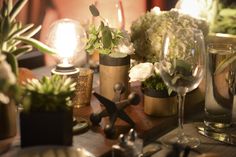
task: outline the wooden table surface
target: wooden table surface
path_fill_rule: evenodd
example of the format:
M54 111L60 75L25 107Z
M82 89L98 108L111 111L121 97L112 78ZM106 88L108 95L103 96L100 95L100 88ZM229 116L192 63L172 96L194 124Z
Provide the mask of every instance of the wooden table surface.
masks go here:
M136 124L135 128L138 134L144 141L144 145L157 138L160 137L177 126L177 116L165 117L155 117L147 116L143 111L143 105L142 101L136 106L130 106L126 108L126 112L133 120ZM109 119L103 118L99 126L90 126L89 130L83 133L74 136L73 142L73 146L83 148L95 156L109 156L111 149L112 145L117 143L117 138L111 139L106 138L103 129L108 120ZM92 95L91 104L87 106L75 109L74 114L78 117L82 117L89 120L90 113L101 111L102 108L98 101ZM117 131L117 135L121 133L127 134L130 128L128 124L119 119L114 123ZM192 99L198 103L198 105L190 105L187 110L188 114L192 115L192 113L196 113L196 111L203 108L199 106L199 102L201 105L203 105L202 101L196 100L197 98ZM46 75L51 73L48 69L39 69L35 71L37 76L42 75L42 73L46 74ZM142 97L139 86L132 86L131 90L137 92ZM96 75L94 79L98 79ZM94 83L97 84L97 82Z

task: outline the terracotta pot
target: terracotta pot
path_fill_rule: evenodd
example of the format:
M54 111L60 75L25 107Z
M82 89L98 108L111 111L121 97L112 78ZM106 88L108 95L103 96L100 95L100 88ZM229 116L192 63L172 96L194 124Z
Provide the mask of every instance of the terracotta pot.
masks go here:
M17 112L16 107L14 103L5 104L1 104L0 102L0 140L1 140L16 136L17 130L17 122L16 124Z
M177 112L177 98L176 93L173 93L169 96L166 90L165 92L154 90L156 89L145 88L143 89L144 97L144 103L143 101L144 107L144 112L148 115L160 117L167 116L171 116L176 114Z
M130 56L129 56L122 58L115 58L111 57L108 55L104 55L100 54L99 57L99 61L100 81L100 94L105 97L111 100L113 99L115 93L114 92L113 88L116 83L121 83L125 86L126 90L121 99L123 99L127 98L128 95L130 90L129 79L128 74L130 66Z
M18 83L21 84L27 80L27 79L31 79L36 78L32 71L30 69L24 68L19 68L19 72Z

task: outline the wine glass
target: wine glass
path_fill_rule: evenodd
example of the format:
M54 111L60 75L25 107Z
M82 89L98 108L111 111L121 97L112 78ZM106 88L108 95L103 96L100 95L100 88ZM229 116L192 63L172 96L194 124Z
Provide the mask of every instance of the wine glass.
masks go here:
M162 47L162 51L160 55L160 74L163 80L169 88L178 93L178 135L176 136L163 139L163 143L176 143L193 148L195 148L200 145L200 140L196 138L188 136L184 133L183 126L184 105L185 97L186 93L191 91L198 87L203 77L205 69L205 52L204 37L202 31L197 29L179 29L174 32L169 32L165 34Z

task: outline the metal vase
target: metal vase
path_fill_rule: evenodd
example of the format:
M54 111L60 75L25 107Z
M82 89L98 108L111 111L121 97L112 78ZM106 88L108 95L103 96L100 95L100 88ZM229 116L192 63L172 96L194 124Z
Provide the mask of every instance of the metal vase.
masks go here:
M113 99L115 93L114 92L113 88L116 83L122 83L126 89L124 94L122 95L121 99L123 99L127 98L128 95L130 90L129 79L128 74L130 67L130 56L128 56L121 58L114 58L107 55L100 54L99 57L99 68L100 76L99 74L100 80L100 94L105 97L111 100Z
M169 96L167 92L158 91L154 89L146 88L144 90L143 88L144 98L143 102L144 106L144 111L147 115L160 117L171 116L176 114L177 112L177 100L176 93L173 93L170 95Z

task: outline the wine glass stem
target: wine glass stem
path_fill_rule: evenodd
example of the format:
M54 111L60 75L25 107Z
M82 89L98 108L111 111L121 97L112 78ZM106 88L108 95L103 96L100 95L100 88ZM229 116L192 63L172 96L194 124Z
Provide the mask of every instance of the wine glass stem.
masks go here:
M184 119L184 109L185 95L187 94L178 93L178 123L179 133L179 137L185 136L184 135L183 127Z

